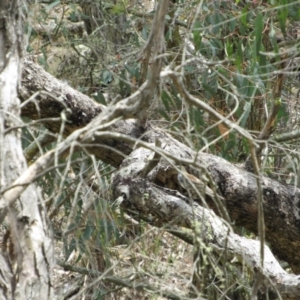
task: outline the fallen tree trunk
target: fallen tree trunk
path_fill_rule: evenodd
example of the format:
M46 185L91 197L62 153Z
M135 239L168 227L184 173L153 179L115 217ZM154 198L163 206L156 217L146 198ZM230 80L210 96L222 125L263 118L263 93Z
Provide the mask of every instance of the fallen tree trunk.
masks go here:
M297 299L300 286L300 276L291 275L284 271L273 255L268 246L264 246L264 268L262 269L260 263L260 242L240 236L234 233L231 228L210 209L206 209L175 191L163 188L152 183L153 178L166 169L166 164L162 159L158 164L148 175L146 178L143 176L148 168L149 159L154 156L154 151L149 150L142 147L133 151L123 162L114 177L113 186L115 192L116 202L121 205L132 214L148 220L154 225L161 227L167 224L194 229L198 234L199 238L216 252L229 254L230 257L237 256L240 261L246 261L246 264L252 268L257 276L261 274L266 278L271 281L271 286L279 291L281 296L286 299ZM231 180L235 181L232 185L247 179L247 174L239 172L235 176L231 176ZM174 144L169 146L165 145L165 149L169 154L173 150ZM220 174L225 172L226 166L221 169L213 169ZM248 191L252 190L252 184L249 184ZM268 189L272 189L269 183L265 183L268 187ZM244 189L244 183L240 188ZM176 147L175 151L180 151Z
M224 204L227 208L232 222L257 234L257 190L255 176L219 157L203 153L196 154L190 149L159 129L150 127L145 130L132 120L121 120L108 127L109 131L94 134L91 128L90 132L89 145L88 150L98 158L116 167L120 165L126 155L130 154L135 144L140 137L145 142L144 147L158 139L163 146L159 149L162 155L169 156L176 164L195 165L197 170L190 168L189 171L199 177L199 165L203 173L207 172L213 181L217 193L223 197ZM98 104L91 99L75 90L51 76L33 62L27 60L24 64L22 82L22 88L19 94L22 100L26 101L30 95L38 92L35 104L30 102L22 107L22 114L33 119L55 117L59 117L64 109L68 106L68 114L70 121L65 124L64 134L67 135L86 125L107 108ZM299 211L298 206L300 196L299 189L292 186L282 184L269 178L263 177L262 181L264 205L266 238L270 244L273 252L281 259L287 261L297 274L300 270L300 256L294 256L300 245ZM165 187L178 189L177 172L173 167L159 169L153 181ZM60 132L60 122L54 126L52 121L46 121L45 126L54 132ZM207 196L207 200L213 208L217 208L214 201ZM45 90L52 95L41 93ZM197 154L196 164L194 159Z

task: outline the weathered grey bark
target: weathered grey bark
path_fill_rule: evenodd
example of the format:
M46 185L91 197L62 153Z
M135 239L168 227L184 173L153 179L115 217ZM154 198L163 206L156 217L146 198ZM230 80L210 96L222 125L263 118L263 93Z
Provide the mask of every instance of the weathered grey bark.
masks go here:
M285 299L298 299L300 284L300 276L291 275L284 271L267 246L264 247L264 270L260 265L260 242L254 240L241 237L233 232L228 224L217 217L215 213L209 209L204 208L194 201L192 206L190 200L174 190L170 191L154 184L153 178L157 178L158 174L162 175L163 171L169 164L162 159L158 164L145 178L144 171L149 163L155 152L142 147L133 151L122 163L115 175L113 185L117 202L134 215L147 219L155 225L160 226L170 224L195 229L199 235L203 242L207 243L215 251L222 253L227 252L227 255L236 255L241 261L245 261L257 273L262 273L265 277L270 279L281 295ZM232 181L232 187L240 185L242 189L247 188L248 191L254 188L250 178L249 183L249 187L244 187L247 179L246 174L235 169L239 173L233 176L229 174ZM219 173L227 174L229 171L230 164L225 164L223 160L219 160L219 163L226 165L221 168L213 168L217 161L213 160L211 163L213 169ZM170 153L183 152L173 144L164 143L162 146L166 152ZM238 213L243 210L246 216L245 207L239 206ZM264 182L269 188L273 188L269 182ZM253 220L257 220L254 212L253 215ZM249 207L251 211L251 203Z
M0 254L1 275L0 282L0 299L52 299L52 284L53 250L44 212L42 198L36 186L30 185L18 198L14 205L7 206L7 200L3 193L27 168L21 145L19 130L8 131L10 128L20 124L20 102L17 96L17 88L19 81L20 59L23 49L23 36L22 11L23 3L19 0L14 1L4 0L0 2L0 186L1 190L0 203L1 214L5 209L7 228L1 242L2 250Z

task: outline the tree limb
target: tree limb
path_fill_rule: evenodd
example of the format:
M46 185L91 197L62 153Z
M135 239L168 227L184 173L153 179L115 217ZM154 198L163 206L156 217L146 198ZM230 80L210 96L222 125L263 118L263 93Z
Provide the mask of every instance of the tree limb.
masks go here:
M122 207L127 210L136 210L139 215L146 216L153 220L153 224L160 226L160 224L170 224L190 228L201 227L201 239L208 244L215 250L219 252L228 251L233 255L237 255L241 261L243 261L254 270L261 272L264 277L270 279L281 295L290 299L297 299L298 295L295 291L300 288L300 276L291 275L284 271L273 255L268 246L264 246L264 251L265 261L263 269L261 267L260 258L260 242L237 235L232 230L226 223L216 216L214 212L204 208L195 203L191 203L177 194L171 193L165 189L155 185L147 179L139 177L143 173L143 169L147 167L146 158L151 156L152 152L143 148L138 148L132 152L130 156L124 160L114 177L113 185L115 193L115 197L123 197ZM163 167L157 165L158 169Z

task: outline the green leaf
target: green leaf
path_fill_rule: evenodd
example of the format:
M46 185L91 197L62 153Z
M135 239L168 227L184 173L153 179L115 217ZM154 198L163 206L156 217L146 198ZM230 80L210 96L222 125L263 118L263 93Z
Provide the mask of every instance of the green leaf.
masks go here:
M244 128L247 120L251 111L251 104L250 102L246 102L243 109L244 109L244 111L241 117L240 125Z
M111 13L118 15L125 13L125 8L123 4L119 3L118 3L114 5L111 10Z
M287 4L287 0L281 0L280 6L278 8L278 16L280 28L284 36L286 35L286 30L285 25L286 27L286 22L288 14Z
M74 11L72 11L69 15L69 17L71 21L72 22L76 22L78 18L78 16L76 12Z
M248 6L245 6L242 11L242 13L240 19L242 23L245 27L248 27L247 17L248 11Z
M259 60L260 68L259 73L262 74L266 74L267 72L266 67L267 63L267 59L265 55L263 55L259 54Z
M194 124L196 131L200 132L201 130L201 128L204 124L203 117L201 111L198 109L193 109L193 118Z
M235 18L231 20L229 24L230 31L233 32L234 32L234 31L236 27L236 19Z
M102 91L99 91L93 95L93 97L95 100L97 102L106 106L107 106L107 105L104 95L100 92Z
M60 4L60 0L56 0L58 1L55 1L50 4L46 7L46 11L48 12L54 7L59 4Z
M170 107L169 103L172 103L172 101L168 94L168 93L163 90L161 96L162 101L168 113L169 111L170 113Z
M193 32L193 39L195 48L198 52L199 48L200 50L202 38L200 32L201 24L200 20L197 20L194 25Z
M178 91L174 85L174 84L171 83L171 92L173 103L175 103L176 106L179 110L182 106L182 100L179 96L178 98Z
M235 63L237 67L240 72L241 74L242 72L242 64L244 60L243 49L242 41L240 39L238 42L236 54Z
M77 243L75 239L76 238L72 238L72 241L71 239L69 246L65 240L64 246L65 250L65 260L67 260L73 251L77 249Z
M49 66L48 67L47 58L47 54L44 47L41 47L41 51L43 55L42 58L40 55L38 59L38 60L41 65L47 70Z
M189 73L191 73L195 72L195 67L193 66L187 65L189 66L184 66L184 70Z
M241 22L240 23L239 30L241 35L245 35L246 31L248 27L248 23L247 19L248 15L248 5L243 8L242 13L240 19Z
M135 67L131 65L125 64L124 66L127 71L128 71L131 76L135 76L136 71L135 73Z
M166 112L162 109L158 108L157 111L160 115L161 115L168 121L170 121L170 118Z
M260 50L262 38L263 26L263 15L260 13L259 13L256 18L255 21L255 47L256 45L255 53L257 57L258 55Z
M277 41L276 34L276 30L275 30L273 22L272 21L270 28L269 38L271 43L272 44L274 53L278 54L279 52ZM279 61L280 60L280 56L278 55L276 55L276 61Z
M126 96L131 94L131 88L129 84L128 83L127 77L126 75L126 71L124 70L123 69L120 75L119 85L120 89L120 93L122 97Z
M229 58L231 58L234 52L233 48L233 44L231 40L230 42L230 39L227 39L226 42L225 47L226 53Z
M248 140L244 137L243 136L241 140L245 150L244 151L245 153L249 153L250 149L249 148L249 144Z
M212 14L211 23L213 26L212 25L212 30L213 34L218 34L220 29L221 29L221 26L220 25L222 21L222 17L219 13L215 13L213 16Z
M113 78L113 74L108 70L107 69L103 70L103 71L101 75L101 82L106 85L107 85L112 82Z
M141 34L143 39L146 40L147 40L148 36L148 27L145 23L142 29L142 33Z
M286 103L283 101L282 101L279 109L277 115L277 122L282 122L280 123L286 124L287 121L289 117L288 109Z
M169 29L166 33L165 37L167 41L172 41L173 35L173 30L174 29L170 28Z
M95 229L95 227L92 222L88 222L88 224L87 224L83 233L83 240L85 241L89 239L92 235Z

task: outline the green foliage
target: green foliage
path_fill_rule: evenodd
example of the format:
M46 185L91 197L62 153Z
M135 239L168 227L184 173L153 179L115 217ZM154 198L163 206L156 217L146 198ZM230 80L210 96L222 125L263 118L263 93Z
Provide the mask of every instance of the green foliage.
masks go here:
M255 29L254 33L255 37L255 49L253 52L254 56L253 58L255 61L255 58L259 56L259 53L261 49L262 38L263 26L264 22L263 21L263 15L260 13L259 13L256 18L254 22L255 24Z
M197 20L194 25L193 32L193 40L195 47L196 50L200 50L201 44L201 39L200 30L199 30L201 27L200 21Z
M102 92L100 91L97 92L97 93L93 95L93 98L99 103L105 105L107 105L105 98Z
M112 72L108 71L110 70L105 69L105 71L104 69L101 75L101 84L106 85L110 84L113 80L113 76Z
M126 74L125 70L122 70L120 76L119 85L120 91L120 95L124 97L130 95L131 91L131 87L129 83L128 82L127 74Z
M117 14L122 14L126 12L125 9L124 4L122 2L118 2L114 5L113 6L111 10L111 13L114 14L119 15Z
M57 1L54 1L45 7L46 12L48 12L56 6L60 4L61 1L59 0L55 0Z

